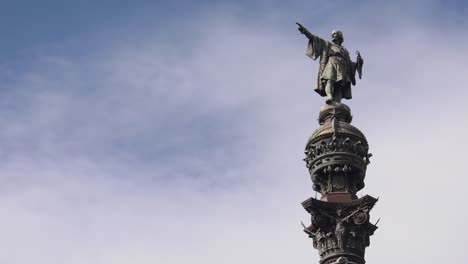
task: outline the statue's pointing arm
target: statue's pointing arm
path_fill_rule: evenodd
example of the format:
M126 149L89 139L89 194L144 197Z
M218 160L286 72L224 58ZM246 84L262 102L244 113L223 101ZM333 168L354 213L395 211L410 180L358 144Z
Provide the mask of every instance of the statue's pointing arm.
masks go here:
M309 39L309 42L307 48L306 55L310 57L315 60L320 56L321 56L323 50L326 46L326 41L315 35L314 35L307 30L304 26L299 23L295 22L298 26L298 30L303 34Z
M357 213L360 211L359 209L354 211L343 219L345 221L347 221Z
M297 22L295 23L298 25L298 29L301 34L303 34L309 39L311 40L316 36L314 35L307 30L303 25Z

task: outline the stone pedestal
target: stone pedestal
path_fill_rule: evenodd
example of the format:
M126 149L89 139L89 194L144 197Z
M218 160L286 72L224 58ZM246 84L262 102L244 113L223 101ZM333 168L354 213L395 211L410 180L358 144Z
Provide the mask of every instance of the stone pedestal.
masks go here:
M369 212L378 200L370 196L357 197L356 193L363 188L367 165L371 156L367 140L362 132L351 124L352 117L350 109L347 105L340 103L334 103L321 108L319 119L320 126L312 135L307 142L305 150L306 157L304 160L309 171L313 185L313 189L321 194L321 200L310 198L302 203L303 207L311 214L311 225L304 230L313 240L313 247L319 250L321 264L328 264L345 261L349 263L364 264L365 248L369 246L370 241L369 237L373 234L377 227L369 222Z

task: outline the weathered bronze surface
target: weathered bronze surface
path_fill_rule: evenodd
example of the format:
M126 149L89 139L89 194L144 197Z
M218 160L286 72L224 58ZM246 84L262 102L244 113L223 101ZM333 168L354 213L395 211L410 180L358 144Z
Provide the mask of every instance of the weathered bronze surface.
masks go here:
M307 142L305 152L306 156L305 160L311 176L314 190L321 193L326 198L328 193L349 193L352 197L356 197L355 193L364 187L364 180L367 166L370 162L371 154L368 152L369 148L367 140L362 132L358 129L350 124L351 114L348 106L341 103L334 103L334 106L327 105L323 107L320 112L319 121L321 125L312 135Z
M364 182L367 166L370 162L369 144L364 134L357 128L351 124L352 118L350 107L340 102L342 98L351 99L351 84L355 84L354 77L356 70L361 77L363 61L358 54L357 62L352 62L346 49L341 46L343 39L342 32L334 31L332 35L332 42L325 41L312 34L298 23L300 32L309 37L309 42L307 55L314 59L320 58L320 66L316 91L323 96L327 96L327 104L321 108L318 119L320 127L314 131L306 144L305 151L305 161L311 177L313 189L321 194L321 199L309 198L301 204L311 216L311 223L308 227L304 225L304 231L313 241L313 245L319 252L321 264L349 263L364 264L365 250L370 244L370 238L378 227L370 222L370 211L378 200L368 195L358 198L357 192L364 188Z
M327 103L337 102L341 102L342 98L348 99L352 99L351 86L356 84L355 74L357 70L360 79L362 76L362 67L364 62L358 50L357 53L356 63L352 61L346 48L341 45L344 41L343 33L338 30L333 30L331 43L311 33L303 26L299 23L295 23L300 27L297 29L309 39L306 55L315 60L320 57L319 69L315 91L321 95L327 97Z

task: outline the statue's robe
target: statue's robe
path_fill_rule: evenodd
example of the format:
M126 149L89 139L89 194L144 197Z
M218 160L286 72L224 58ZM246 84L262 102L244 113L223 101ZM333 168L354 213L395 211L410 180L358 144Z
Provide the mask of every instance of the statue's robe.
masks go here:
M315 60L320 57L320 63L316 88L314 90L322 96L326 96L325 90L326 82L331 79L335 84L335 88L341 87L342 91L342 97L348 99L352 99L351 88L351 84L355 86L356 63L352 62L348 52L345 48L334 43L326 41L312 34L312 37L309 41L307 48L306 55Z

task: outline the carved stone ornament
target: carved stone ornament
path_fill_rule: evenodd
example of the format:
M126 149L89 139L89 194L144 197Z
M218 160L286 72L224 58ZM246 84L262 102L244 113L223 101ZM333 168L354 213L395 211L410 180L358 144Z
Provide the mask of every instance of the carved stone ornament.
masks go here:
M311 198L303 202L303 206L311 215L311 225L304 230L313 241L313 247L318 249L322 264L341 263L337 261L361 264L365 263L364 257L366 248L370 243L370 237L378 227L369 222L369 212L378 200L370 196L357 197L356 193L364 187L364 182L367 166L370 162L369 146L363 133L358 129L350 124L352 118L349 107L343 104L336 103L332 105L327 105L322 108L319 117L320 126L312 135L307 142L305 150L306 157L305 162L311 176L313 189L320 192L322 196L320 200Z

